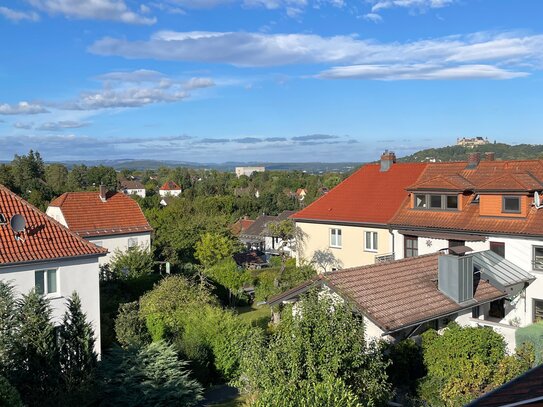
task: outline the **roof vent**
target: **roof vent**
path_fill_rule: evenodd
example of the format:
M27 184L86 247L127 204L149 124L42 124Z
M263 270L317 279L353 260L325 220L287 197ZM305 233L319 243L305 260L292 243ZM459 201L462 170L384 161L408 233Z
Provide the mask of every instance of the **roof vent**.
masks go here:
M11 217L10 222L10 226L14 233L16 240L18 240L24 242L25 240L22 236L26 229L26 222L24 217L20 214L16 214Z
M439 255L438 266L438 289L457 303L462 303L466 301L473 300L474 286L474 278L473 257L470 255L464 256L450 255Z
M486 161L495 161L495 153L493 152L485 152L485 157Z
M394 163L396 162L396 158L395 153L391 151L385 150L385 152L381 155L380 164L380 170L381 172L385 172L389 170Z
M99 195L102 202L106 202L107 198L107 188L102 183L99 188Z

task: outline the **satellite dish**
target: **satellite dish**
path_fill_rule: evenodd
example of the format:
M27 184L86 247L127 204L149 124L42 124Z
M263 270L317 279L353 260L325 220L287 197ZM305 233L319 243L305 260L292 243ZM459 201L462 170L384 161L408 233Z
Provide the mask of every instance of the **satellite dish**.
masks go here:
M10 221L10 225L12 229L15 233L21 233L25 231L26 223L25 219L24 218L21 214L16 214L12 216Z
M534 194L534 206L538 209L542 207L543 207L542 202L541 203L542 199L540 193L536 191Z

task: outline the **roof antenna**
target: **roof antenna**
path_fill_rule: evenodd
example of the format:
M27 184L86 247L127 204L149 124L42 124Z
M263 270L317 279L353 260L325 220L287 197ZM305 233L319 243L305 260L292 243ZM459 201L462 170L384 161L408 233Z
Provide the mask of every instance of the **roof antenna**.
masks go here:
M26 222L24 217L20 214L16 214L11 217L10 222L10 226L13 231L15 235L16 240L20 241L25 242L25 240L22 236L22 233L24 233L26 229Z

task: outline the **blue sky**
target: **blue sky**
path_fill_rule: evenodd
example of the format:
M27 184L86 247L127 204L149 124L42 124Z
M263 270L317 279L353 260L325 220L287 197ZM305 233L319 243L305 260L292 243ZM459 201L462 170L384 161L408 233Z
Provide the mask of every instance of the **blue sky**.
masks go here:
M543 125L540 109L543 86L543 3L539 0L41 0L0 1L0 160L7 160L32 148L40 151L46 160L140 158L206 162L243 161L291 162L310 161L366 161L376 159L381 151L389 148L401 156L423 148L454 144L457 137L481 136L507 143L540 143Z

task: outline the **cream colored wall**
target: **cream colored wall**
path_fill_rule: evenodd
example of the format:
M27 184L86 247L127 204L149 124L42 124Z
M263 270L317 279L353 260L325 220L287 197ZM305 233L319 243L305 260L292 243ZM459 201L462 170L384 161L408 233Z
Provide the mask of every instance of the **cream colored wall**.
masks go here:
M101 247L108 249L108 252L106 256L100 258L99 263L101 265L110 263L115 254L116 250L124 252L128 249L128 242L130 238L137 238L137 243L140 247L150 251L151 245L151 235L149 231L144 233L127 234L119 235L90 237L85 239Z
M357 226L343 226L327 224L296 222L296 225L302 230L304 237L303 241L299 246L299 251L297 259L298 263L311 261L315 252L319 250L324 251L330 251L340 263L342 268L354 267L363 265L374 264L376 255L390 254L392 251L392 240L388 229L373 228ZM365 251L364 234L367 231L373 231L378 233L378 252L373 252ZM342 230L342 248L337 248L330 247L330 229L337 228Z

